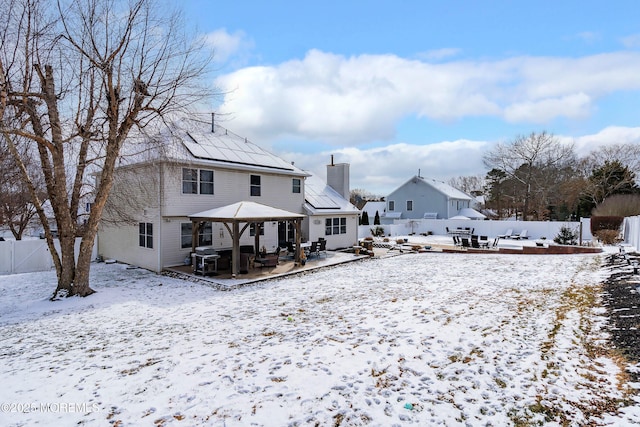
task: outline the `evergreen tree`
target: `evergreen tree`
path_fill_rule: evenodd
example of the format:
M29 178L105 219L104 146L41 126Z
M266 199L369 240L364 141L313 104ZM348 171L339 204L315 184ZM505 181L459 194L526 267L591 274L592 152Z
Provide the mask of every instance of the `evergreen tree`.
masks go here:
M380 218L379 213L377 210L374 218L374 225L380 225Z
M368 213L369 212L365 211L362 213L361 220L361 225L369 225L369 220Z

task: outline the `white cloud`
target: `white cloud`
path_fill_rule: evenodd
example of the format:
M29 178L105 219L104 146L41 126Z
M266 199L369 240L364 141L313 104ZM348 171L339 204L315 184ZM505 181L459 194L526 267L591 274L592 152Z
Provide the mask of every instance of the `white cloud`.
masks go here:
M621 41L624 46L628 48L639 48L640 46L640 34L633 34L622 38Z
M526 122L542 124L546 123L557 117L567 117L575 119L587 117L590 111L591 105L591 99L583 93L579 93L557 98L552 98L519 103L515 103L505 108L504 115L505 119L510 122Z
M287 136L301 140L320 141L338 146L355 145L394 138L397 123L404 117L417 116L440 121L453 121L466 117L493 117L519 123L545 124L559 117L582 119L589 116L599 98L620 90L640 90L640 52L624 52L596 55L578 58L519 57L495 61L454 61L436 64L389 55L363 55L348 57L312 50L303 59L284 62L276 66L250 67L219 77L217 85L230 91L219 111L232 115L235 130L263 141Z
M322 177L326 175L326 166L329 162L332 153L336 163L350 163L350 188L362 188L379 195L385 195L393 190L420 171L421 176L437 179L445 182L454 177L484 174L484 167L482 163L482 155L490 144L483 141L458 140L426 145L415 145L400 143L382 147L365 149L356 147L349 147L315 154L285 153L282 157L296 159L295 164Z
M207 44L214 49L214 61L219 64L225 64L233 57L244 57L253 47L253 41L251 41L243 31L237 31L232 34L228 33L226 29L222 28L209 33L204 36Z
M461 49L455 48L441 48L443 49L438 49L420 53L416 56L420 59L427 61L437 61L455 56L457 56L461 51Z
M287 159L294 159L297 166L310 171L324 178L326 174L326 168L332 153L336 163L350 163L350 185L352 189L360 188L381 196L388 194L420 171L421 176L447 182L453 177L485 175L487 170L482 161L483 156L498 141L475 141L462 139L454 141L448 141L427 145L414 145L401 143L375 148L367 148L349 147L312 154L290 152L278 154ZM575 137L555 135L562 143L573 143L578 156L583 157L599 147L621 143L631 143L640 144L640 128L612 127L606 128L595 134Z
M617 144L640 144L640 127L630 127L610 126L603 129L596 134L580 136L575 138L563 137L566 140L572 140L575 144L575 149L578 156L585 156L602 146Z

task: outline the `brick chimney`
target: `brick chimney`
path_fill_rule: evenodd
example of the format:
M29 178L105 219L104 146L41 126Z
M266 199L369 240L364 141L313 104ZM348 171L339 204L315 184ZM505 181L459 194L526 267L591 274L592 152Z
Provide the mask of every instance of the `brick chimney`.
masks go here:
M342 196L344 199L349 200L350 196L349 163L334 163L334 156L331 154L331 163L327 167L327 184Z

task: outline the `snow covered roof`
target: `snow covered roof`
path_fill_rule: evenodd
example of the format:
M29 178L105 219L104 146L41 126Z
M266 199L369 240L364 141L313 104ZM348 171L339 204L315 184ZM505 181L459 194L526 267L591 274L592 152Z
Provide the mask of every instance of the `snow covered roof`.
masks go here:
M356 214L361 212L347 200L343 198L340 194L327 184L320 178L314 175L305 178L305 210L310 214L343 213L352 213Z
M458 215L460 215L473 219L483 219L487 217L483 214L471 208L463 208L458 211Z
M189 215L190 219L196 221L208 221L221 222L240 221L244 222L255 221L273 221L285 219L291 219L304 218L304 215L295 213L254 202L242 201L225 206Z
M376 210L380 216L384 215L386 208L386 201L367 201L362 208L362 212L366 211L369 217L372 218L375 216Z
M472 200L473 197L449 185L444 182L429 178L426 178L418 176L414 176L391 193L392 194L396 192L399 189L405 186L410 182L417 183L418 180L432 187L441 193L452 199L463 200Z
M217 124L212 128L212 124L199 121L185 119L171 123L170 128L157 129L157 132L147 131L147 135L133 135L127 140L127 144L123 149L124 153L121 164L131 164L159 159L163 159L186 162L193 162L225 168L261 170L306 177L308 174L293 164L273 154L245 138L240 136Z

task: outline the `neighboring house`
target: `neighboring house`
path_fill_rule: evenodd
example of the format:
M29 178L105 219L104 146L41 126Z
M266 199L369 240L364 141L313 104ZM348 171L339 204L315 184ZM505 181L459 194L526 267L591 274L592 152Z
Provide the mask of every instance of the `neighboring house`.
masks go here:
M189 215L243 201L250 201L295 213L304 214L306 209L305 192L305 180L310 174L241 137L219 126L193 122L182 122L166 135L159 135L154 138L160 145L145 148L143 143L134 144L142 155L126 157L116 170L114 183L99 231L97 252L106 259L114 259L159 272L166 267L183 264L191 256L193 237L193 227ZM294 228L291 222L282 221L259 225L250 224L240 238L240 245L254 245L256 232L259 228L260 245L271 251L284 241L294 240ZM233 242L223 224L207 222L200 225L195 246L212 246L217 249L229 249ZM357 235L357 218L354 225L347 222L346 234ZM301 233L307 237L322 235L311 227ZM353 244L354 238L350 237L344 246ZM331 240L341 244L334 236L332 227ZM337 248L327 243L327 249Z
M384 224L393 223L393 219L418 219L429 218L447 219L457 215L461 209L469 208L473 198L465 193L443 182L418 176L414 176L391 193L386 198L386 215L382 218Z
M381 220L385 216L386 210L386 201L367 201L361 210L363 214L366 211L369 219L369 225L374 225L375 216L377 212Z
M302 224L303 236L308 238L313 242L320 237L327 239L327 248L342 248L354 245L358 239L358 219L360 211L349 202L349 164L336 164L332 163L327 166L327 185L318 176L310 176L305 181L305 213L309 217Z

